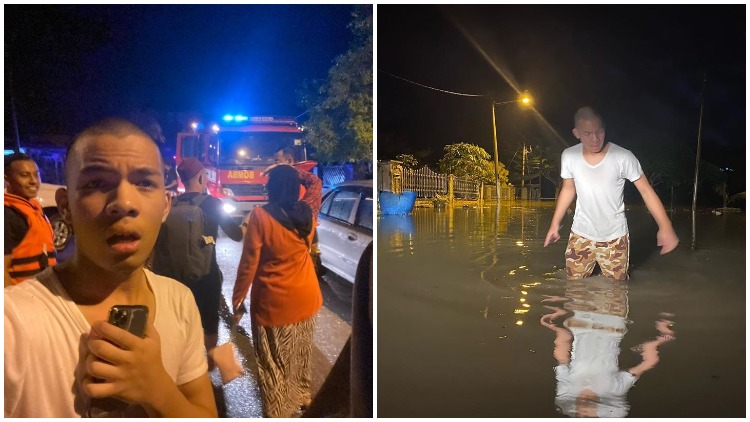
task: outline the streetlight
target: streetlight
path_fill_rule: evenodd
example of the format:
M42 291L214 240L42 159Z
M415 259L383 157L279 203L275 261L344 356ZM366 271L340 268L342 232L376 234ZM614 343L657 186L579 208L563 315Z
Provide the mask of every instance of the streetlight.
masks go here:
M526 90L525 92L520 93L516 100L497 102L491 99L492 111L493 137L494 143L494 160L495 182L497 202L500 200L499 173L498 148L495 107L498 105L503 105L513 103L517 103L523 107L533 107L533 97Z

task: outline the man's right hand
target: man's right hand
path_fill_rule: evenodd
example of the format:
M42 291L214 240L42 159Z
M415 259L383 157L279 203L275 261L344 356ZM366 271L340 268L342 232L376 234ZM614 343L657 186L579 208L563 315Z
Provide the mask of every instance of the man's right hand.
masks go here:
M670 252L676 248L679 243L679 239L676 234L672 226L662 230L657 231L657 246L661 248L660 253L662 255Z
M544 244L544 247L546 247L550 244L556 242L560 239L559 231L556 229L552 228L551 227L546 236Z
M86 358L86 368L88 373L83 382L84 391L93 398L113 397L129 403L135 403L147 406L160 396L157 393L175 385L162 365L160 337L152 323L148 322L146 326L146 336L142 339L120 328L103 321L98 321L93 324L87 343L88 351ZM97 378L105 381L95 382Z

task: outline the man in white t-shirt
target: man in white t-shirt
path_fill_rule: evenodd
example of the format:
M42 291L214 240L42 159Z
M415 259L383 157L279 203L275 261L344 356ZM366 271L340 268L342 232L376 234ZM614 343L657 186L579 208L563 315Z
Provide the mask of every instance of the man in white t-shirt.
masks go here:
M559 194L555 211L544 243L544 247L560 239L559 229L563 218L573 199L577 197L575 213L566 254L566 271L569 279L579 279L590 276L597 262L605 276L619 280L628 280L629 252L629 237L624 205L623 190L626 179L634 183L659 228L657 234L657 246L661 246L661 254L668 253L677 247L679 241L661 201L646 178L636 157L628 150L605 141L604 123L600 115L590 107L583 107L575 113L573 135L582 142L563 151L561 162L562 189Z
M65 165L67 188L59 189L55 199L63 217L76 231L76 243L73 257L60 265L51 267L23 283L5 289L4 306L4 413L6 417L152 416L175 417L218 417L207 367L200 316L190 290L174 280L156 275L143 268L170 208L171 199L165 190L161 159L157 145L150 137L132 123L119 119L108 119L89 127L76 137L69 148ZM144 339L108 323L109 309L115 305L147 305L149 312Z

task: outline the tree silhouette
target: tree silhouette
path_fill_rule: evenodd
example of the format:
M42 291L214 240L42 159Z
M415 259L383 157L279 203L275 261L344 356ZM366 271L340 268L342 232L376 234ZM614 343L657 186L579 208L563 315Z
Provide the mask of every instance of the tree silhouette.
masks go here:
M439 160L438 165L440 172L462 177L466 177L478 181L482 181L489 184L494 184L494 162L490 159L490 155L482 148L476 145L462 142L444 146L444 156ZM508 184L508 171L502 163L498 163L498 177L501 184Z
M316 81L306 83L298 93L300 103L306 107L310 118L305 124L308 134L307 139L315 149L319 162L348 162L362 160L372 160L373 142L373 41L372 24L373 14L371 5L359 5L354 8L349 26L355 36L349 50L334 60L334 64L329 71L327 80L322 85Z

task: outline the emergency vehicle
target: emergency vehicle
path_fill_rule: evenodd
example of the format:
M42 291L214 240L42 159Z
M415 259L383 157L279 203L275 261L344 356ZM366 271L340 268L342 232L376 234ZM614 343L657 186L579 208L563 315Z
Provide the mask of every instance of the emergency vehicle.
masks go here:
M297 167L308 172L318 163L308 160L303 135L303 130L294 117L264 116L224 115L222 124L215 124L205 127L196 122L192 123L190 131L177 134L175 157L177 166L185 157L194 157L201 161L206 171L209 194L222 200L224 204L224 211L235 217L241 217L256 207L268 202L266 186L268 178L262 174L267 167L275 163L274 153L285 148L291 148L294 152Z

